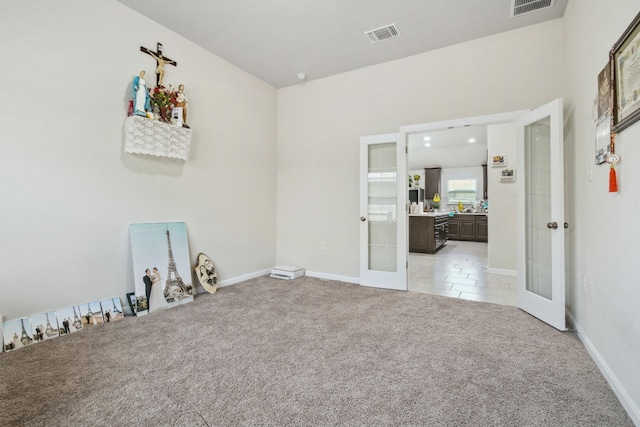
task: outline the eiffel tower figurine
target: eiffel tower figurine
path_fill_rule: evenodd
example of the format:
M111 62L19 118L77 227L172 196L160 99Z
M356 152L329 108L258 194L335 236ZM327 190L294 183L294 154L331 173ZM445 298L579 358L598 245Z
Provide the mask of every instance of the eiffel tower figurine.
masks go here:
M78 330L83 328L82 322L78 316L75 309L75 306L73 306L74 320L73 324L76 329Z
M170 235L168 228L166 232L167 236L168 252L169 262L167 278L165 287L164 291L164 295L167 296L173 293L176 294L170 290L172 287L177 286L180 290L180 295L188 292L187 288L179 274L177 269L172 250ZM172 273L174 277L172 279Z
M24 346L26 346L32 343L33 339L27 334L24 324L24 319L21 319L22 331L21 337L20 340Z
M49 337L55 336L59 333L51 326L49 317L48 313L46 313L47 325L45 329L45 334Z

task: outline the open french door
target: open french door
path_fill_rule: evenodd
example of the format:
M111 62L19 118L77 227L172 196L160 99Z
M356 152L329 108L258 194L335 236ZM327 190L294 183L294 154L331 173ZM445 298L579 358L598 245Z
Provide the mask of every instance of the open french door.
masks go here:
M565 331L565 269L564 230L566 226L564 220L563 125L562 99L557 99L520 117L516 122L517 128L518 258L518 307L560 330Z
M406 137L404 133L360 137L360 285L399 290L407 290L407 203L408 191Z

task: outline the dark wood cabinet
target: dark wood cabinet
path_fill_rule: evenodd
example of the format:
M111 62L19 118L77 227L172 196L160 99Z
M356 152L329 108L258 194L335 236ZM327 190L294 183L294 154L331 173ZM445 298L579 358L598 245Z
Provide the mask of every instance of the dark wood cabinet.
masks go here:
M425 192L424 196L426 201L431 201L436 193L441 194L441 188L440 190L441 182L441 168L424 168L425 176Z
M486 214L456 214L453 216L448 218L449 234L448 238L451 240L476 241L488 242L488 220Z
M487 242L488 240L488 220L487 216L476 216L476 234L477 240Z
M409 252L430 253L435 251L445 244L448 239L448 218L446 213L438 216L424 215L415 215L409 216Z
M460 223L459 227L460 231L460 238L463 240L473 240L475 237L475 216L465 216L460 219Z
M457 239L460 237L459 224L459 220L454 218L455 217L449 217L448 220L448 226L449 230L448 235L449 239Z

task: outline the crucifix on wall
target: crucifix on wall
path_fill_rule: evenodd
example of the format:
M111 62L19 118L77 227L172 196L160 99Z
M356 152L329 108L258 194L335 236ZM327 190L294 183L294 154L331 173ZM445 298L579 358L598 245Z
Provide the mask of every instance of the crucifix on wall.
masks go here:
M148 54L154 58L157 62L156 75L157 79L156 82L156 86L162 86L162 82L164 77L164 68L165 64L177 66L177 62L168 58L163 56L162 51L162 44L157 42L157 51L155 52L149 49L142 46L140 48L141 51Z

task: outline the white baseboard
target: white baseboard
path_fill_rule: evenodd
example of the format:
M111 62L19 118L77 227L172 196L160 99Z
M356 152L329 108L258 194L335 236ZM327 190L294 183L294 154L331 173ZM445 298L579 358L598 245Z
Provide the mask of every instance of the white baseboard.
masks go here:
M312 271L308 271L304 275L316 278L332 280L339 281L356 284L360 284L360 277L353 277L337 275L318 272Z
M503 269L491 268L487 268L487 273L502 275L513 276L517 276L517 270Z
M569 320L578 334L579 338L598 367L605 378L632 420L636 426L640 426L640 410L638 406L629 395L616 376L611 370L579 325L571 313L568 310L566 313Z
M217 282L219 287L223 287L232 285L262 276L270 274L271 270L270 268L266 269L243 275ZM310 271L305 271L305 275L316 278L325 279L357 284L360 284L360 279L356 277L343 276L318 272ZM200 285L198 288L198 293L207 293Z
M231 285L262 276L270 274L271 268L266 269L262 270L251 273L224 280L220 282L218 286L223 287Z

